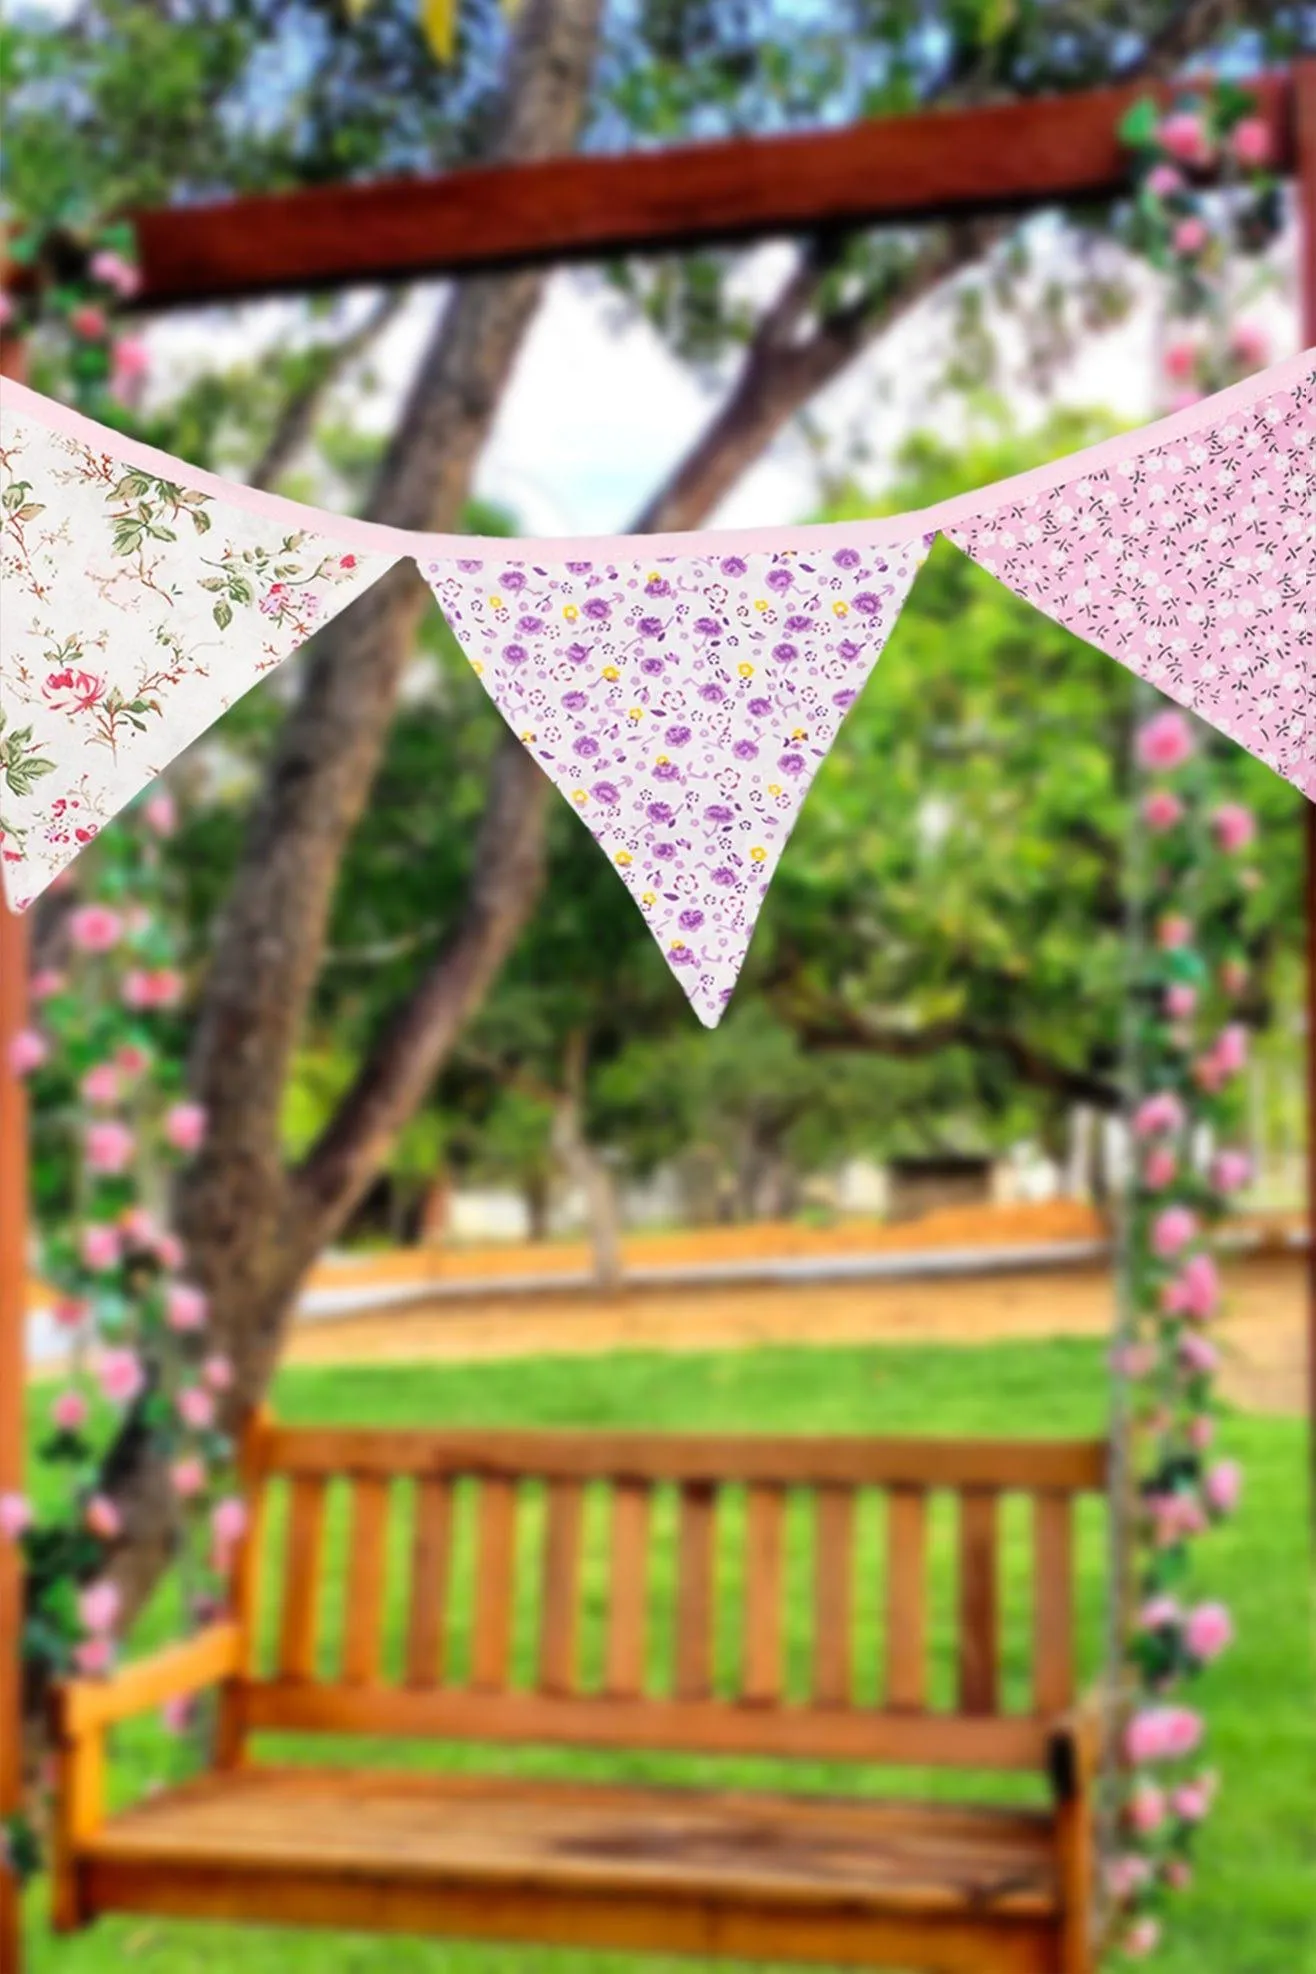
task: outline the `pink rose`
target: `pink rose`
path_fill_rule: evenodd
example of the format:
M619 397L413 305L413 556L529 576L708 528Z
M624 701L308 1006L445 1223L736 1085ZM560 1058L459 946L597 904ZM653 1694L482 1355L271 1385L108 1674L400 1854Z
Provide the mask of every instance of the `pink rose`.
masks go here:
M166 838L174 833L177 819L176 806L172 795L165 787L158 787L143 805L143 814L148 826L157 837Z
M51 1409L51 1415L56 1427L63 1431L77 1432L85 1425L88 1415L88 1406L85 1397L77 1390L70 1388L58 1394Z
M1165 1883L1171 1890L1182 1891L1187 1889L1192 1885L1193 1873L1191 1865L1184 1858L1171 1858L1165 1862L1162 1875Z
M205 1137L208 1119L205 1107L194 1103L180 1103L171 1108L165 1119L165 1135L171 1146L185 1154L195 1153L200 1147Z
M1118 1375L1134 1380L1140 1380L1150 1374L1156 1363L1156 1349L1148 1343L1128 1342L1118 1345L1110 1352L1111 1369Z
M1126 1903L1149 1882L1152 1874L1152 1867L1146 1858L1135 1853L1127 1853L1111 1860L1106 1872L1106 1882L1111 1896L1118 1904Z
M22 1536L31 1525L32 1517L30 1506L24 1495L11 1491L0 1494L0 1535L12 1541Z
M149 368L150 358L146 343L143 338L127 336L119 339L114 345L111 352L111 368L114 382L121 385L132 385L142 381Z
M1236 998L1244 992L1248 983L1248 971L1246 966L1240 959L1232 958L1223 963L1220 970L1221 984L1226 993Z
M1173 1205L1161 1212L1154 1221L1151 1232L1151 1245L1154 1253L1161 1258L1168 1258L1177 1253L1198 1235L1198 1223L1196 1217L1188 1208Z
M64 1297L57 1301L51 1311L56 1323L62 1328L69 1330L79 1327L89 1315L89 1304L84 1298Z
M113 289L121 299L130 299L140 291L141 279L138 270L112 249L101 249L92 258L89 265L93 278Z
M1237 1462L1232 1460L1218 1462L1207 1474L1204 1487L1205 1497L1209 1507L1218 1515L1225 1516L1235 1511L1241 1496L1242 1486L1242 1472Z
M170 1471L171 1481L175 1491L182 1500L192 1499L204 1491L207 1478L205 1465L198 1457L186 1457L175 1461Z
M122 991L125 1005L138 1012L173 1008L181 1001L184 983L180 974L171 969L162 969L152 972L134 968L125 978Z
M120 1072L113 1063L102 1063L89 1070L83 1078L80 1087L80 1092L84 1102L94 1107L103 1108L113 1106L118 1100L120 1092Z
M103 1395L111 1404L130 1405L145 1389L146 1375L140 1357L133 1351L123 1347L102 1350L97 1361L96 1371Z
M1179 162L1196 166L1205 165L1211 158L1212 150L1206 127L1200 115L1190 109L1179 109L1164 117L1156 134L1161 147L1169 156Z
M84 1516L85 1524L89 1531L103 1541L115 1541L122 1531L122 1518L115 1504L105 1495L96 1494L88 1501Z
M1193 935L1193 924L1185 915L1178 913L1169 913L1162 918L1157 929L1157 941L1162 950L1180 950L1190 945Z
M195 1695L175 1696L164 1702L160 1710L161 1726L166 1733L176 1737L187 1733L195 1717L196 1707Z
M1223 1150L1216 1155L1211 1167L1211 1181L1218 1192L1228 1194L1240 1191L1249 1183L1252 1175L1251 1161L1247 1154L1236 1150Z
M1157 1784L1146 1779L1140 1779L1133 1790L1127 1806L1128 1820L1133 1830L1141 1836L1152 1835L1165 1820L1167 1804L1165 1793Z
M1194 1449L1200 1451L1205 1450L1213 1441L1215 1434L1215 1421L1210 1417L1202 1413L1191 1420L1187 1428L1189 1443Z
M1184 813L1183 804L1170 790L1154 790L1145 799L1142 811L1144 821L1149 828L1159 834L1175 826L1181 819Z
M1240 120L1233 130L1229 141L1235 157L1239 163L1249 168L1265 167L1271 160L1271 144L1269 128L1264 120L1257 116L1249 116Z
M226 1392L232 1388L234 1381L234 1370L231 1360L223 1353L215 1353L207 1358L202 1367L202 1377L211 1390L218 1393Z
M1264 329L1258 323L1245 321L1237 324L1231 335L1230 342L1232 353L1238 362L1248 368L1258 368L1264 366L1270 355L1269 339Z
M1139 1624L1142 1629L1150 1632L1178 1626L1182 1615L1180 1606L1175 1598L1167 1594L1161 1594L1150 1599L1144 1604L1139 1614Z
M76 909L69 917L69 936L76 950L89 954L103 954L113 949L122 935L122 921L119 915L105 906L92 905Z
M8 1064L12 1075L17 1078L23 1078L43 1065L48 1059L49 1049L45 1040L36 1030L24 1029L13 1035L8 1048Z
M244 1504L239 1498L229 1496L216 1503L211 1519L212 1531L216 1542L221 1548L228 1549L241 1540L247 1530L247 1512Z
M33 974L29 984L29 996L34 1004L41 1004L61 993L66 985L63 974L54 968L39 969Z
M130 1129L116 1121L104 1121L91 1124L87 1129L85 1141L85 1154L88 1167L96 1175L112 1177L121 1176L129 1169L135 1150L135 1138Z
M1176 1134L1182 1129L1184 1121L1183 1107L1177 1096L1170 1092L1161 1092L1146 1098L1135 1113L1133 1123L1135 1135L1144 1138L1165 1134Z
M1174 1021L1187 1020L1194 1013L1197 1002L1197 991L1193 986L1183 983L1173 983L1166 991L1165 1002L1167 1015Z
M1183 1293L1182 1312L1199 1321L1205 1321L1214 1313L1220 1294L1219 1272L1213 1257L1203 1253L1190 1257L1178 1279Z
M1171 164L1161 163L1155 166L1148 175L1147 182L1148 187L1158 198L1166 199L1172 198L1185 189L1185 181L1181 173Z
M199 1386L185 1387L178 1395L177 1408L179 1416L185 1426L194 1431L206 1431L213 1425L215 1414L214 1398L209 1391Z
M76 1669L87 1677L100 1677L106 1675L112 1667L114 1654L113 1642L109 1637L100 1636L83 1640L74 1650L73 1656Z
M1206 1338L1190 1331L1181 1338L1179 1346L1179 1356L1181 1364L1192 1375L1210 1376L1218 1369L1219 1354L1214 1345Z
M1172 243L1176 252L1185 256L1197 256L1208 242L1208 230L1203 220L1195 215L1191 215L1181 220L1173 230Z
M150 1056L146 1050L136 1044L125 1044L118 1048L115 1054L115 1062L120 1071L126 1076L135 1078L145 1072L150 1064Z
M112 1632L120 1615L121 1599L117 1587L107 1579L100 1579L82 1592L78 1599L78 1613L83 1629L92 1635L103 1636Z
M1235 1023L1226 1027L1217 1039L1213 1052L1215 1062L1225 1076L1237 1074L1246 1066L1249 1050L1249 1038L1247 1029L1240 1024Z
M162 1231L156 1236L155 1247L156 1255L162 1267L169 1271L175 1271L182 1266L185 1258L185 1252L182 1242L173 1234Z
M84 1266L94 1272L104 1272L117 1266L121 1257L120 1232L114 1225L93 1223L83 1227L80 1243L80 1254Z
M1178 1785L1171 1794L1170 1806L1175 1816L1187 1823L1194 1824L1200 1823L1208 1815L1211 1805L1210 1791L1199 1781L1189 1781Z
M204 1327L208 1312L208 1300L204 1293L187 1283L171 1283L166 1290L165 1305L166 1321L173 1330L180 1333L197 1331Z
M1182 714L1170 709L1154 716L1142 726L1137 737L1136 748L1138 761L1146 770L1168 772L1184 764L1193 754L1193 741L1191 728Z
M1255 818L1250 810L1238 803L1225 803L1217 807L1211 817L1212 828L1219 847L1228 854L1234 854L1249 847L1256 838L1257 830Z
M1123 1952L1130 1958L1146 1958L1156 1951L1161 1941L1162 1931L1159 1921L1151 1914L1143 1914L1134 1920L1127 1929L1121 1943Z
M84 304L72 310L68 316L69 325L74 334L87 340L98 340L106 334L108 325L106 316L103 310L93 304Z
M1232 1619L1226 1607L1218 1601L1197 1606L1188 1615L1184 1628L1184 1638L1188 1649L1195 1658L1203 1663L1209 1663L1218 1657L1232 1641L1234 1634Z
M1197 344L1188 336L1180 336L1167 345L1164 354L1164 365L1167 375L1176 381L1183 382L1193 377L1196 371L1198 360Z

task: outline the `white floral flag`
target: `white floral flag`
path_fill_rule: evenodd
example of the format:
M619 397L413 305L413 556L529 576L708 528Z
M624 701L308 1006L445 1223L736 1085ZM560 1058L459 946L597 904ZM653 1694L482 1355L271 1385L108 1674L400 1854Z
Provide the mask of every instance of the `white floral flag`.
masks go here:
M0 844L7 893L20 910L48 884L102 827L232 704L390 566L396 554L350 550L284 516L246 510L194 484L199 476L171 477L175 463L160 455L158 472L30 418L6 401L0 433Z

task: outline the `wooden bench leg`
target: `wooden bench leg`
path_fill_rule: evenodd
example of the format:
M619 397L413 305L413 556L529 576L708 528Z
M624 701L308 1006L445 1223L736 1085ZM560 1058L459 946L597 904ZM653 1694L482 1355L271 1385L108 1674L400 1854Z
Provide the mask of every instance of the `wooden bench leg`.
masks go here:
M100 1828L104 1812L105 1732L92 1730L56 1745L56 1815L52 1838L52 1926L57 1933L70 1933L87 1925L92 1916L86 1908L78 1859L80 1848Z

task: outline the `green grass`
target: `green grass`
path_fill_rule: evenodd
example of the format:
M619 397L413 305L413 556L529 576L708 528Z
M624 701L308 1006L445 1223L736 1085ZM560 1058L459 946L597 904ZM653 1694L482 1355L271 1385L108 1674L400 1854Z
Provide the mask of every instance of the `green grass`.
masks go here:
M1106 1401L1104 1354L1096 1344L1063 1341L982 1348L781 1349L718 1355L632 1355L463 1366L393 1366L289 1370L280 1380L275 1406L287 1420L331 1422L611 1425L664 1429L1085 1433L1101 1431ZM1316 1880L1316 1734L1313 1730L1302 1429L1297 1422L1229 1416L1221 1444L1245 1462L1249 1484L1242 1513L1200 1549L1200 1590L1230 1601L1239 1641L1198 1687L1226 1787L1199 1847L1197 1884L1183 1900L1167 1947L1154 1964L1166 1974L1316 1974L1312 1887ZM690 1964L597 1955L123 1920L102 1923L86 1935L55 1945L44 1932L38 1885L31 1912L31 1964L37 1974L103 1974L122 1965L151 1974L366 1974L646 1974ZM714 1773L701 1759L586 1756L335 1742L326 1756L416 1765L484 1761L525 1770L697 1779ZM185 1758L151 1723L124 1732L116 1751L116 1788L129 1793L176 1773ZM1080 1545L1083 1657L1089 1671L1099 1658L1105 1541L1099 1516L1085 1518ZM1022 1673L1008 1633L1023 1611L1024 1527L1007 1521L1004 1561L1008 1678ZM602 1597L598 1521L589 1522L583 1652L586 1674L597 1651ZM946 1528L934 1543L936 1677L947 1679L950 1629ZM800 1678L808 1655L807 1599L800 1571L793 1574L788 1661ZM856 1660L875 1664L881 1624L875 1591L866 1592L857 1616ZM860 1772L862 1788L954 1788L954 1779ZM142 1625L143 1646L170 1635L175 1597L167 1590ZM876 1583L876 1526L861 1522L859 1582ZM517 1660L527 1664L535 1594L529 1586L517 1614ZM811 1763L797 1771L803 1786L836 1786L839 1770ZM346 1532L339 1524L329 1542L330 1575L342 1579ZM389 1650L397 1651L401 1591L389 1601ZM719 1552L734 1575L734 1507ZM453 1618L459 1657L470 1583ZM718 1665L729 1674L734 1639L719 1639ZM754 1779L782 1781L780 1767L753 1768ZM734 1763L716 1771L746 1779L750 1765ZM528 1540L539 1510L533 1499L525 1507ZM999 1781L973 1779L971 1788L1001 1793Z

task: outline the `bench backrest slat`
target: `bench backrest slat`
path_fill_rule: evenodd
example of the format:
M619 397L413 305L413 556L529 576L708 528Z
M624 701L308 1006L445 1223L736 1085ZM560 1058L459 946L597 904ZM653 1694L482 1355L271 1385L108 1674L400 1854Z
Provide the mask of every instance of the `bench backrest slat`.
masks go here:
M252 1647L252 1674L230 1702L250 1725L424 1733L863 1758L890 1747L911 1760L1031 1765L1043 1744L1042 1724L1074 1698L1074 1498L1103 1487L1107 1456L1101 1442L883 1440L544 1433L303 1430L258 1423L246 1452L256 1520L285 1492L284 1538L274 1571L243 1570L243 1622L257 1635L261 1592L273 1592L269 1654ZM941 1577L953 1577L950 1695L930 1658L948 1645L933 1593ZM1027 1535L1005 1576L1007 1500L1028 1497ZM326 1569L342 1584L335 1650ZM1020 1640L1018 1578L1021 1555L1031 1583Z

